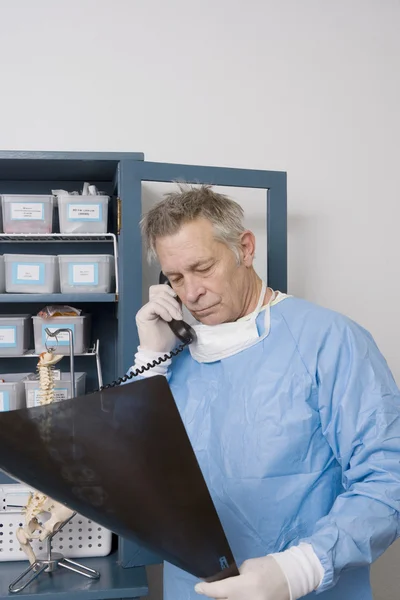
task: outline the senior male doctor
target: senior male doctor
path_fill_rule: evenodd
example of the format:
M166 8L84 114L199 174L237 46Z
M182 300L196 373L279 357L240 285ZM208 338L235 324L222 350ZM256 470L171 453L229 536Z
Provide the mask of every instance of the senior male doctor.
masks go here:
M182 302L197 320L197 339L176 358L143 375L164 374L167 378L237 563L241 565L239 576L213 583L198 582L194 577L167 563L164 568L164 600L195 600L199 594L216 599L239 600L294 600L319 594L325 600L372 600L368 566L393 543L399 534L400 484L400 394L386 363L369 333L351 320L335 312L266 287L254 269L255 235L243 227L243 211L237 203L206 186L181 188L151 209L141 222L150 256L157 257L172 286L152 285L149 302L136 315L140 343L133 367L138 368L179 345L167 322L182 317Z

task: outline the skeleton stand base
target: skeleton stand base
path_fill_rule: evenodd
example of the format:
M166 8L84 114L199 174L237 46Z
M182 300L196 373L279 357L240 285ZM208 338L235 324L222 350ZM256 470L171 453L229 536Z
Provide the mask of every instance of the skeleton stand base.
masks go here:
M74 561L66 558L61 554L52 552L51 545L52 538L74 517L75 513L63 523L63 524L46 539L47 546L47 550L46 554L38 555L36 561L32 564L16 579L9 585L9 593L16 593L21 592L44 572L52 573L60 567L74 572L90 579L97 579L101 576L99 572ZM25 582L18 586L28 575L30 575Z

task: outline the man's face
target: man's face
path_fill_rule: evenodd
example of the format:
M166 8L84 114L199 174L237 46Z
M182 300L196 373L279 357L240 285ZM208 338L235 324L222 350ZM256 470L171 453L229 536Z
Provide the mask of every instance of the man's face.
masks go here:
M243 308L247 291L246 279L248 275L248 267L252 262L252 256L245 258L238 266L235 254L224 244L215 239L212 225L207 219L200 218L182 226L176 234L156 239L156 249L162 270L169 280L173 288L183 303L198 321L208 325L213 325L233 321L242 316Z

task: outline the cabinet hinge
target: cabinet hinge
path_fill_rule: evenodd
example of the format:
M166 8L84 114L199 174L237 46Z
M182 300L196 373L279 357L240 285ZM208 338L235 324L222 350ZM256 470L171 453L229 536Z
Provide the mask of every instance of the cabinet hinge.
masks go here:
M122 225L122 203L120 198L118 196L117 198L117 235L120 235L120 233Z

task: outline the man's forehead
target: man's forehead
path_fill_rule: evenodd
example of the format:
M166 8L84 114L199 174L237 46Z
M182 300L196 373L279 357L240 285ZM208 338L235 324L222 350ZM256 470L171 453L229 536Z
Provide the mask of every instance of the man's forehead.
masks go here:
M184 243L189 240L196 240L200 242L207 240L207 243L213 238L215 233L213 225L210 221L204 218L199 218L181 224L174 232L157 238L155 243L171 244L180 243Z
M170 264L168 264L164 271L165 275L171 275L177 272L186 271L191 271L195 270L200 267L205 266L210 263L214 260L214 256L208 255L210 256L206 256L198 258L194 261L185 260L179 261L179 266L172 264L175 261L170 261Z

